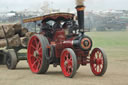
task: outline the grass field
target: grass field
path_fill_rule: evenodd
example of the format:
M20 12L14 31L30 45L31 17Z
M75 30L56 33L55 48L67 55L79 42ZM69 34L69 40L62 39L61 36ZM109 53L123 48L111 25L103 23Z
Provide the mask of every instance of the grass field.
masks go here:
M103 48L106 52L109 58L111 55L111 58L114 57L112 58L116 57L120 58L124 57L122 58L127 58L128 60L128 32L126 31L124 32L91 32L86 34L88 35L92 38L93 42L93 47L99 47Z
M87 33L91 38L92 36L92 40L94 41L94 46L109 47L128 47L128 32L89 32L91 33Z

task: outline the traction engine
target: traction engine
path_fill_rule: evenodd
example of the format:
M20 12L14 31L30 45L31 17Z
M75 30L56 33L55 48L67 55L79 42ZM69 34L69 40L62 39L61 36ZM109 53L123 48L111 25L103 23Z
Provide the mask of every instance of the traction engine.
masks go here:
M43 29L42 32L36 34L31 37L28 44L28 50L27 54L28 62L30 68L33 73L40 74L44 74L46 73L48 69L50 64L54 64L53 65L55 68L59 64L65 77L67 77L71 78L75 75L77 70L79 69L80 65L85 65L90 64L91 69L95 76L101 76L106 72L107 66L107 59L106 55L103 50L104 49L98 48L94 48L91 53L92 45L93 44L91 38L85 34L84 25L84 8L86 8L82 5L76 7L77 11L78 23L78 25L73 24L73 25L68 28L68 29L72 29L70 33L67 35L64 27L54 28L54 26L52 26L52 28ZM33 18L24 20L24 23L29 22L34 22L40 20L46 22L50 20L54 20L55 22L59 21L63 21L67 22L70 21L72 22L74 18L74 14L64 13L54 13L56 14L45 15L47 16Z

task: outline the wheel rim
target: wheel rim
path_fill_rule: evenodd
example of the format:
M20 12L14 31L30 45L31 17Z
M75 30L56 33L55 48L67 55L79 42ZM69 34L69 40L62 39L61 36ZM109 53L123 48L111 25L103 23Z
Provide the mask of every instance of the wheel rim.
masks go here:
M31 38L28 45L28 60L29 66L32 72L37 73L40 71L42 64L42 60L43 56L41 55L43 55L42 51L43 53L41 43L39 38L36 36L35 36L31 37Z
M62 55L61 58L61 64L62 72L63 72L65 76L69 77L72 73L73 71L73 67L72 56L68 50L65 50Z
M103 56L104 56L101 50L99 49L95 49L92 53L91 57L90 61L91 59L91 63L90 63L92 71L95 75L97 75L101 74L102 71L104 66L104 61Z

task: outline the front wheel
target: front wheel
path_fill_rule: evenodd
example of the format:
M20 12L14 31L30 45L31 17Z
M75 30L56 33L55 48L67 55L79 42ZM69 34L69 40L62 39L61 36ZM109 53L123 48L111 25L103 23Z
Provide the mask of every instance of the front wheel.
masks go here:
M77 59L75 54L73 50L69 48L68 48L64 49L64 50L61 55L61 59L60 62L62 71L65 77L67 77L71 78L76 74L77 66Z
M105 75L103 74L106 72L107 68L107 57L104 51L100 48L94 48L91 54L90 59L90 63L91 69L94 75L99 76Z

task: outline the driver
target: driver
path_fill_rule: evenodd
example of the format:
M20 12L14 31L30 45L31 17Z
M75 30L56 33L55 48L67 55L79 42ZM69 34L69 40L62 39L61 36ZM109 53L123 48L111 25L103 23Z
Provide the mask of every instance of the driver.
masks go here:
M60 21L56 21L56 22L53 26L53 28L57 29L61 28L61 21L59 20Z
M50 25L48 24L44 21L42 21L40 32L42 32L42 30L49 29L50 29Z
M67 23L65 22L62 27L63 27L63 28L65 32L66 37L68 34L69 36L69 31Z

